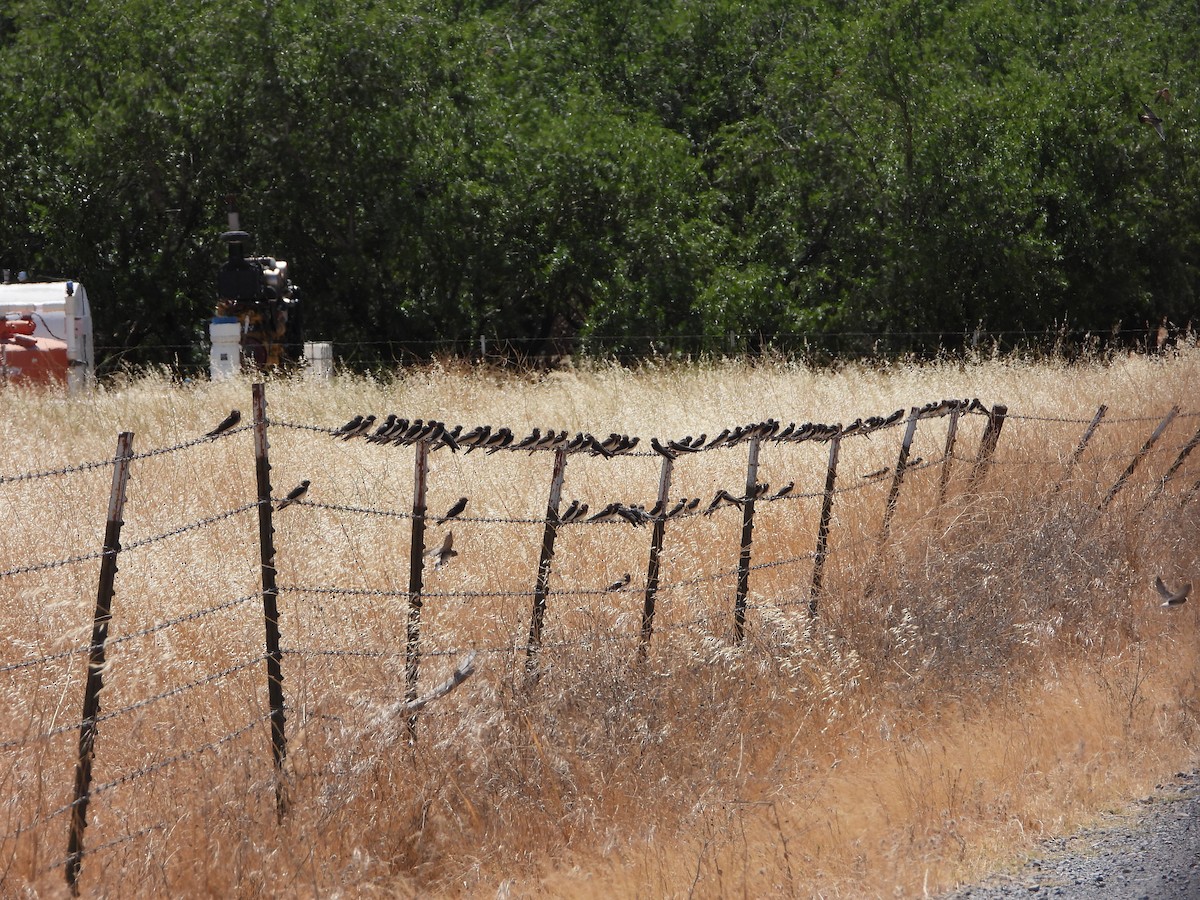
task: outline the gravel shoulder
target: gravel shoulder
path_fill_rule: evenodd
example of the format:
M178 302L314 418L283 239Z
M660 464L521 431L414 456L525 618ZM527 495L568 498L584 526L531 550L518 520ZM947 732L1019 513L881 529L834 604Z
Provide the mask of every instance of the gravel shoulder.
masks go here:
M1193 770L1157 786L1155 793L1122 812L1109 815L1100 824L1065 837L1046 840L1036 853L1010 871L995 874L978 883L941 895L941 900L996 900L1015 897L1048 897L1093 900L1124 898L1152 900L1200 899L1200 770Z

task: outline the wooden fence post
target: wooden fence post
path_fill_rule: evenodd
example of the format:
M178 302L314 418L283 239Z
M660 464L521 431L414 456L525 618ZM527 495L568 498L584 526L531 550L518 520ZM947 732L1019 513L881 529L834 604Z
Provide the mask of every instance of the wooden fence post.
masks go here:
M106 661L106 647L116 575L126 490L132 453L133 433L123 431L118 438L105 533L87 670L71 816L65 875L71 894L78 896L78 881L83 855L83 837L86 826L99 713Z
M662 460L657 501L657 506L660 512L654 523L648 565L639 646L639 653L643 658L646 654L652 634L657 590L660 576L660 557L664 537L667 507L673 470L673 460L665 455Z
M886 503L879 541L881 547L886 543L890 529L890 523L897 507L899 494L919 419L920 408L913 406L910 411L905 432L895 468Z
M254 445L255 451L261 577L263 589L267 683L270 712L273 761L275 773L275 788L278 816L281 820L287 810L287 799L283 768L286 756L285 716L278 607L278 589L276 579L272 493L270 475L267 406L264 383L252 384Z
M560 446L555 452L544 530L536 581L527 650L526 669L531 676L535 673L537 666L537 654L540 649L549 579L557 531L560 523L559 508L567 458L565 446Z
M1143 510L1165 489L1166 485L1182 465L1191 452L1200 442L1200 429L1193 436L1183 447L1172 464L1157 483L1143 506Z
M1052 491L1052 496L1058 493L1064 485L1067 477L1082 456L1087 446L1097 429L1106 413L1108 408L1106 404L1101 404L1098 408L1096 413L1086 429L1066 465L1063 476Z
M1099 510L1104 510L1110 503L1136 469L1140 462L1151 449L1180 411L1179 406L1172 406L1169 412L1161 421L1130 462L1128 466L1110 489L1108 493L1099 505Z
M408 594L409 603L406 636L406 702L413 703L417 698L420 651L419 640L421 612L422 608L423 572L425 549L426 500L429 442L419 440L415 446L413 503L411 524L410 571ZM409 740L416 742L417 712L413 710L408 720Z
M948 426L943 459L939 479L939 484L936 505L938 509L943 505L947 492L950 474L950 465L957 437L957 429L962 409L956 405L951 411Z
M1007 413L1007 406L1003 404L995 404L988 413L988 422L982 435L976 460L969 479L969 485L972 489L984 475L988 464L996 449Z
M830 441L829 455L822 507L818 529L809 605L810 618L817 616L819 597L822 589L823 569L827 553L828 539L836 480L836 475L841 439L840 434L834 436Z
M760 437L756 435L751 438L747 465L746 486L742 507L743 515L734 622L734 638L736 643L740 644L744 638L747 599L755 501L757 490L758 461L760 445Z

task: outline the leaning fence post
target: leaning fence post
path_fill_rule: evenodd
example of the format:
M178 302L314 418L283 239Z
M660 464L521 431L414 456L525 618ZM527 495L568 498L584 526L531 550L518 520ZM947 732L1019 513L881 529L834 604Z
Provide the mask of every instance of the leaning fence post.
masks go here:
M565 446L560 446L555 452L543 537L538 566L528 642L526 668L531 675L536 671L537 655L541 645L541 639L555 539L560 522L559 508L567 458Z
M423 569L425 549L424 542L429 442L421 440L415 444L414 482L410 554L410 572L408 594L409 603L406 636L406 702L413 703L417 698L420 651L419 641L423 583ZM417 712L413 710L408 721L409 736L411 741L416 741Z
M744 638L746 611L755 501L757 492L758 462L760 443L760 437L756 435L750 440L746 479L746 488L742 505L743 519L739 559L734 624L734 641L740 644Z
M1100 404L1094 416L1069 459L1065 468L1063 476L1052 491L1052 495L1057 494L1065 484L1066 478L1081 457L1105 415L1108 408L1106 404Z
M988 422L982 435L976 460L969 479L969 484L972 488L982 477L996 449L1007 413L1007 406L1003 404L995 404L988 413Z
M132 452L133 433L123 431L118 438L110 496L88 662L70 826L65 876L72 895L78 896L78 878L82 863L84 830L86 826L100 702L106 659L106 647L116 575L126 489Z
M951 410L948 426L943 459L939 479L939 485L936 505L940 509L944 502L948 487L950 472L950 466L957 437L957 429L962 410L958 405Z
M661 465L657 502L659 514L654 523L647 572L645 593L640 635L639 652L643 657L647 652L653 629L656 596L660 575L660 557L665 530L666 514L673 468L673 461L671 457L664 456Z
M1200 429L1193 436L1183 447L1170 467L1159 480L1143 505L1143 509L1147 506L1165 489L1166 485L1182 465L1191 452L1200 442Z
M1141 461L1154 445L1180 411L1179 406L1172 406L1169 412L1158 425L1111 488L1100 504L1098 509L1103 510L1108 506L1127 480L1133 473Z
M835 489L837 465L840 449L841 435L837 434L830 441L829 455L822 507L818 529L809 605L810 618L817 616L819 597L822 587L824 565L827 555L828 539Z
M920 417L920 408L913 406L910 411L905 432L895 468L886 503L879 541L881 547L886 543L890 529L890 524L898 504L898 495L902 484L918 422Z
M264 383L252 384L254 445L255 451L261 575L262 579L268 697L270 709L272 751L276 782L275 787L278 815L281 820L288 806L283 771L286 753L284 697L283 693L278 605L278 589L276 579L272 493L270 477L267 406Z

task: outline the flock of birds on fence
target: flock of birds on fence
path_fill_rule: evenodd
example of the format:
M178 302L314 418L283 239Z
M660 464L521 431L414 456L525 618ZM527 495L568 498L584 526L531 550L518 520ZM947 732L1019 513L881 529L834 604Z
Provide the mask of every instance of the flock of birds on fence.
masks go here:
M460 448L467 453L479 448L489 455L502 450L531 452L562 449L567 453L585 452L609 458L631 452L639 446L641 438L613 432L604 440L582 430L572 437L567 430L533 428L527 436L519 439L511 428L480 425L466 432L461 424L451 428L438 420L406 419L390 413L379 425L375 414L357 415L332 432L335 438L346 440L362 437L369 443L404 446L426 442L431 449L447 447L456 453ZM859 418L849 424L791 423L785 426L774 418L724 430L711 438L706 434L662 442L655 436L648 444L655 453L673 459L684 454L731 447L754 438L779 442L825 441L857 434L865 434L894 425L906 416L901 408L890 415ZM944 400L932 402L915 410L919 419L954 412L988 412L978 398L966 400Z
M376 428L376 416L359 414L331 432L335 438L345 440L360 437L371 443L406 446L426 441L432 450L445 446L455 452L481 449L489 454L504 450L515 451L562 450L566 453L584 452L608 458L632 452L640 443L639 437L615 433L602 440L587 432L579 432L572 438L566 430L534 428L520 441L510 428L481 425L464 433L463 425L448 428L442 421L411 420L390 413ZM887 416L860 417L847 425L812 423L782 425L776 418L724 430L710 439L706 433L664 443L654 436L648 441L653 452L671 461L685 454L730 447L755 438L779 442L828 441L854 435L864 435L896 424L906 417L902 408ZM642 505L613 502L592 515L588 503L575 500L556 518L559 525L583 521L590 523L625 521L636 527L698 512L701 498L683 498L670 505L661 501L648 510ZM771 494L769 484L757 483L750 494L740 498L721 488L703 511L706 516L726 505L741 507L752 500L782 500L794 490L794 481ZM911 416L919 420L947 414L989 413L978 398L937 400L912 409ZM1187 601L1192 585L1186 582L1178 591L1168 588L1159 577L1154 582L1163 607L1178 608ZM442 544L426 552L438 569L459 553L453 549L453 532L448 532ZM241 412L236 409L202 438L213 439L241 423ZM306 478L275 505L279 511L305 497L311 482ZM461 516L470 502L464 495L434 522L439 526ZM622 590L630 581L628 573L606 590ZM861 476L869 480L884 475L890 467Z
M331 432L334 438L346 441L359 437L372 444L404 446L427 443L430 450L443 447L468 453L478 449L490 454L503 450L516 451L562 450L566 454L581 452L611 458L636 450L642 439L614 432L602 440L587 432L577 432L572 438L566 430L534 428L520 440L510 428L481 425L466 432L461 424L452 428L437 420L407 419L390 413L378 424L374 414L359 414ZM793 423L783 426L776 418L725 429L710 439L706 433L663 442L653 436L648 443L655 453L671 461L682 455L735 446L750 440L782 442L827 441L855 435L865 435L898 424L906 415L902 408L889 415L858 418L849 424ZM593 513L588 503L575 500L557 516L556 524L622 522L637 527L690 514L710 515L723 506L744 507L749 501L778 501L793 493L794 481L771 493L769 484L759 482L747 496L737 496L722 488L701 511L702 498L683 498L671 504L662 501L647 509L645 505L614 502ZM978 398L933 401L911 411L919 419L953 413L988 412ZM311 483L307 478L276 503L277 512L304 498ZM240 424L241 413L236 410L203 437L212 439ZM434 522L439 526L462 515L469 502L464 496ZM439 566L453 555L448 546L437 551ZM871 480L891 470L887 468L862 476Z

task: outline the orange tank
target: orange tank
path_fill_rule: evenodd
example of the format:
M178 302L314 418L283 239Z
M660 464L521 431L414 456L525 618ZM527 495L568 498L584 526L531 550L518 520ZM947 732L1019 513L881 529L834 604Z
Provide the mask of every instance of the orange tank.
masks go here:
M65 341L43 336L33 337L35 325L30 316L0 318L0 380L7 381L12 380L27 384L46 384L61 385L66 383L68 372L67 345Z

